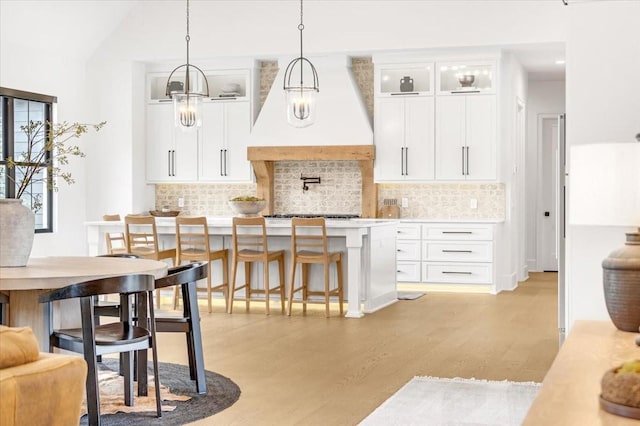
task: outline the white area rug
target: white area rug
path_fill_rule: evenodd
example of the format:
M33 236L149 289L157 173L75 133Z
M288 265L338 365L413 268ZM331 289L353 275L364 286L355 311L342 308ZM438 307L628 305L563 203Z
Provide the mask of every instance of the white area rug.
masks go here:
M524 418L539 390L541 385L533 382L524 382L492 381L456 378L451 379L432 377L414 377L359 424L363 426L418 425L440 425L491 426L521 425Z

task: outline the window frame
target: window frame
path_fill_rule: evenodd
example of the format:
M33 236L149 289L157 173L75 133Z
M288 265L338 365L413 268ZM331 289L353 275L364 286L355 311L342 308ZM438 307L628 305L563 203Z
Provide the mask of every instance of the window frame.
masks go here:
M0 101L2 104L2 151L3 155L0 158L0 166L6 166L6 157L14 157L15 151L15 133L14 102L16 99L20 100L38 102L44 104L45 116L45 122L53 123L54 106L57 102L57 97L53 96L2 87L0 87ZM34 228L35 233L53 233L54 190L49 185L45 183L43 195L47 198L46 207L41 210L42 214L45 218L46 227ZM4 186L4 194L0 194L5 198L15 198L15 186L10 177L15 178L15 169L9 169L5 167ZM53 163L54 159L54 154L50 152L46 163Z

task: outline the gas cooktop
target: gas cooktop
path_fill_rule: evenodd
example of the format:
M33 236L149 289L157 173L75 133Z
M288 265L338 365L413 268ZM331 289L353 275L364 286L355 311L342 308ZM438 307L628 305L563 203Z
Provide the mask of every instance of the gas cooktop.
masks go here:
M360 216L356 214L276 214L272 215L264 215L265 218L274 218L287 219L295 217L309 218L318 217L322 217L326 219L351 219L360 218Z

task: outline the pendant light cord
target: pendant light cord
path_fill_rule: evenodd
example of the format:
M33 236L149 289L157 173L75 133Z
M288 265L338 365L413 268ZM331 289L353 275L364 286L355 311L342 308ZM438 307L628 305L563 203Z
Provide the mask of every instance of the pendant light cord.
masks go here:
M300 58L302 61L303 55L303 32L304 28L303 19L303 0L300 0L300 23L298 27L298 28L300 32ZM302 89L303 83L303 68L301 64L300 69L300 86Z
M189 65L189 46L190 42L189 27L189 0L186 1L187 6L186 15L186 34L185 38L186 42L186 64L185 87L185 93L187 93L187 98L188 100L190 90Z

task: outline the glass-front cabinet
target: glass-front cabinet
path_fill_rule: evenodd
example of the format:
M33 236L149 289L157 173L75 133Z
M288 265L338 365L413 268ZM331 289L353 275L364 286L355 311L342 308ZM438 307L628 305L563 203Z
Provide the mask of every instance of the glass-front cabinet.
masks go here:
M495 82L497 81L495 61L471 61L469 62L440 62L436 64L436 78L437 94L440 95L450 94L495 93Z
M193 91L200 92L205 92L208 84L209 94L208 100L247 98L250 91L249 86L250 82L249 77L250 73L249 70L236 70L217 70L211 71L203 70L206 77L206 81L203 79L201 74L195 70L190 70L190 81ZM167 94L167 84L169 84L169 91L174 90L180 92L184 92L185 82L185 74L184 69L180 69L173 74L169 83L168 80L170 74L165 72L151 73L147 74L147 100L149 103L170 102L171 100Z
M185 74L184 69L177 71L172 75L167 72L147 73L147 102L152 103L170 102L171 100L167 93L167 87L170 91L184 92L185 80ZM190 84L194 91L200 92L205 87L205 83L200 73L195 70L190 70ZM167 82L170 75L171 75L171 81Z
M433 63L423 63L421 64L398 64L382 65L378 67L375 76L375 81L376 95L383 96L424 95L433 95L433 71L434 67Z
M215 71L205 71L209 87L210 99L244 98L248 96L249 76L249 70L217 70Z

